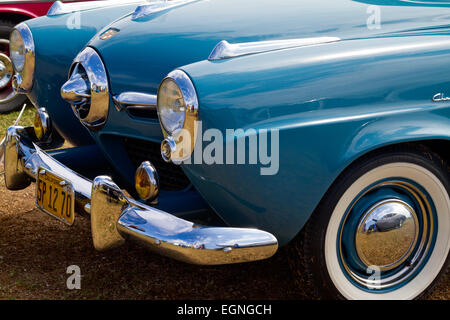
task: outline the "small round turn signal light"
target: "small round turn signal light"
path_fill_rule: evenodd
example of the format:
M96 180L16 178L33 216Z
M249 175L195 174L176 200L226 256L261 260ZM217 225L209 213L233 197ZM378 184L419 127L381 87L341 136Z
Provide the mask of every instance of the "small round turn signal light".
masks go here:
M139 167L136 172L135 181L135 185L136 191L141 199L145 201L152 201L156 199L159 193L159 178L156 170L152 164L148 161L144 161Z
M37 138L41 141L45 140L49 138L50 130L50 125L51 125L49 116L44 108L41 108L36 111L34 119L34 132Z
M167 162L171 162L172 160L172 156L176 150L176 144L172 137L168 137L162 142L161 147L161 155L164 161Z

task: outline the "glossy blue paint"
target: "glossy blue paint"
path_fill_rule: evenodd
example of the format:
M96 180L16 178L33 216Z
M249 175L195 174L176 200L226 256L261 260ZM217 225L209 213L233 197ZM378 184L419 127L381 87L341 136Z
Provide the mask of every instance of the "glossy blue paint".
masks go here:
M101 51L110 74L112 91L116 94L125 91L133 90L155 92L164 76L175 68L207 58L214 47L220 40L226 40L231 43L268 40L331 36L346 39L356 39L382 36L387 34L411 32L424 29L449 27L448 13L443 8L434 6L408 7L408 1L390 1L404 4L404 6L383 5L384 1L380 1L382 20L381 29L367 28L367 21L370 15L366 12L369 5L362 1L342 0L285 0L281 1L267 0L216 0L208 1L200 0L189 4L134 20L129 15L111 25L121 31L117 35L104 42L95 36L89 44ZM128 53L125 57L124 50Z
M443 36L403 37L355 40L268 53L217 62L203 61L182 68L191 76L198 93L202 120L204 128L219 128L222 132L227 128L279 129L280 135L280 164L277 176L260 177L259 167L229 166L185 166L185 170L198 189L229 224L242 223L256 225L277 235L280 240L289 241L305 223L326 191L341 172L355 160L370 151L391 144L424 139L450 139L450 103L435 103L430 100L436 92L445 92L450 82L450 75L441 71L441 66L450 63L449 39Z
M98 173L98 168L106 168L105 163L107 162L103 154L95 143L86 145L70 148L48 151L48 154L61 163L69 167L73 170L84 176L89 177L95 177Z
M191 77L199 96L200 116L204 129L216 128L224 133L226 129L278 129L280 133L280 161L278 175L261 177L259 165L184 165L183 169L204 198L227 223L234 226L255 227L274 233L281 245L288 243L302 228L327 190L343 170L362 155L383 146L410 141L433 139L450 140L450 106L448 102L436 103L431 100L436 93L449 91L450 75L442 66L450 65L449 21L447 9L432 5L408 6L405 0L400 7L380 0L382 16L381 29L367 29L367 4L361 1L335 0L312 1L218 0L198 2L136 20L126 17L111 25L121 31L109 40L102 41L95 37L90 43L101 55L109 72L112 94L128 91L155 93L163 77L173 69L181 68ZM160 142L162 135L157 121L137 119L110 106L107 124L103 129L92 135L115 167L127 167L121 170L124 177L131 183L133 176L120 139L125 136ZM210 52L221 39L230 43L318 36L341 37L340 42L276 51L213 62L206 60Z
M359 2L373 5L392 6L427 7L450 7L450 1L446 0L354 0Z
M136 8L136 4L119 5L105 8L80 11L76 13L66 14L49 17L42 17L26 21L32 32L36 50L36 64L34 85L32 91L29 95L30 100L37 106L46 108L56 128L67 140L76 145L92 143L90 135L82 126L73 113L70 106L60 97L60 88L67 79L70 65L77 54L99 30L113 21L131 12Z

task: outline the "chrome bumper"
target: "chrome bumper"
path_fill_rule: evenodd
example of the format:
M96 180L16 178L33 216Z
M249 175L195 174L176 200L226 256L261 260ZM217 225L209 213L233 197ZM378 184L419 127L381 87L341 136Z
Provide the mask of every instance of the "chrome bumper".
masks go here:
M94 245L95 249L103 251L122 245L128 237L139 240L150 246L151 249L161 254L184 262L202 265L215 265L247 262L265 259L270 257L277 251L278 245L277 239L269 233L255 229L201 226L128 198L109 176L100 176L91 181L71 170L47 154L29 139L25 128L14 126L8 129L4 145L5 182L8 189L19 190L28 186L36 178L39 167L49 170L66 180L71 182L74 189L78 208L82 208L91 215L91 227Z

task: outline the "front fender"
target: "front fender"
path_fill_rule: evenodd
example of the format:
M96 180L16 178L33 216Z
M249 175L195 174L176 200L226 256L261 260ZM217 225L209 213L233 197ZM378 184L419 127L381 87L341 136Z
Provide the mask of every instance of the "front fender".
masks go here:
M199 95L200 117L204 129L217 128L225 135L225 129L276 129L279 133L279 170L274 176L261 176L260 165L183 165L185 171L198 190L225 221L232 225L255 226L275 234L282 244L289 242L302 228L326 192L342 171L358 158L373 150L387 145L411 141L434 139L450 140L450 104L446 102L433 102L432 98L436 93L449 91L450 76L442 67L450 65L450 42L447 37L436 35L416 35L343 41L336 43L285 50L214 62L204 61L183 67L192 79Z

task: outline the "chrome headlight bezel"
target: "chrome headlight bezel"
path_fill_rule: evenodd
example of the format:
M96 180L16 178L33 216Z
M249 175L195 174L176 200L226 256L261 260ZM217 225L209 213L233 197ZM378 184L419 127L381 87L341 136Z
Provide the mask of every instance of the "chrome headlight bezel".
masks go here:
M161 128L166 139L162 145L162 156L165 161L178 164L188 159L193 152L198 133L199 105L197 93L193 83L188 75L184 71L177 69L168 74L163 80L158 88L157 105L158 116ZM168 130L161 115L161 103L164 86L170 82L176 84L182 96L184 103L184 120L182 125L172 130Z
M69 76L69 80L65 83L61 89L61 94L64 99L71 104L74 113L83 125L92 130L100 130L105 124L108 116L109 108L109 88L107 72L102 59L95 49L87 46L74 60L70 69ZM80 81L83 77L88 77L84 81Z
M35 45L32 33L26 23L21 23L12 30L10 37L10 56L14 67L15 75L12 83L15 90L19 93L25 94L31 92L34 83L35 61ZM17 54L13 52L15 40L13 36L18 34L23 44L24 53L23 54L23 66L22 62L18 61Z

